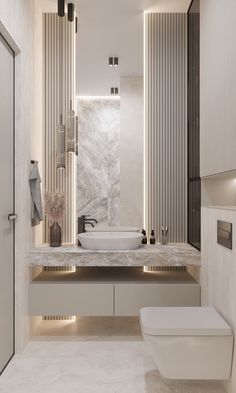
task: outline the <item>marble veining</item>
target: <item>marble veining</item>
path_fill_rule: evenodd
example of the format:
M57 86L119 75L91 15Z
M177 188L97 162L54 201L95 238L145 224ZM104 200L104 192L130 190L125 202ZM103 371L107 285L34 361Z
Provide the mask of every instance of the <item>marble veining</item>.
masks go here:
M120 225L120 124L120 101L112 99L89 99L78 98L77 103L77 110L79 121L79 151L77 163L77 184L76 192L77 216L84 214L89 214L98 220L98 225Z
M166 266L166 265L173 266L179 265L192 266L200 266L201 261L199 252L188 244L170 244L166 246L162 246L157 244L158 245L150 245L142 246L136 250L106 251L98 251L88 250L72 245L65 246L58 248L52 248L46 245L34 248L28 255L28 260L29 266L36 266L40 265L49 266L64 266L68 265L81 266L159 266L157 265Z
M77 196L77 208L79 205L79 213L77 209L77 212L78 216L89 214L92 217L96 218L99 224L95 224L99 226L108 225L108 198L104 197L88 198L78 197L78 194Z

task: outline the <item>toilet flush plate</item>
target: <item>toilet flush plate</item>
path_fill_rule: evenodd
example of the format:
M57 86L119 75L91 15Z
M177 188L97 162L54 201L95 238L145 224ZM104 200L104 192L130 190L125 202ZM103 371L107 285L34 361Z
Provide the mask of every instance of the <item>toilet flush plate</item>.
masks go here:
M217 220L217 243L224 247L228 248L228 249L232 250L232 223L227 222L219 220Z

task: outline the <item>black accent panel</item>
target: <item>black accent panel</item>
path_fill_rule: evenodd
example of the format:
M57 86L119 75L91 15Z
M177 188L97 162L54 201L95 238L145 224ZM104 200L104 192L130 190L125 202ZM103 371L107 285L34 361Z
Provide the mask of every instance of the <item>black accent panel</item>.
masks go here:
M200 167L200 0L193 0L188 11L188 243L199 249L201 244L200 238L201 226L201 190Z
M200 250L200 246L201 242L200 243L201 225L201 179L190 181L188 183L188 243L189 243L195 247Z

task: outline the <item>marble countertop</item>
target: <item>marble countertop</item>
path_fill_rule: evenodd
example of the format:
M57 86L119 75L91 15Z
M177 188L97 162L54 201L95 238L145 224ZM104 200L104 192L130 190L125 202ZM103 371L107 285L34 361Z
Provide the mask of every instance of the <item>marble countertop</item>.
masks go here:
M28 253L28 262L29 266L85 266L200 266L201 262L200 252L194 248L187 244L177 243L179 244L171 244L163 246L158 244L154 245L146 245L134 250L110 251L100 250L102 251L87 250L75 245L65 245L58 248L54 248L44 245L36 247Z

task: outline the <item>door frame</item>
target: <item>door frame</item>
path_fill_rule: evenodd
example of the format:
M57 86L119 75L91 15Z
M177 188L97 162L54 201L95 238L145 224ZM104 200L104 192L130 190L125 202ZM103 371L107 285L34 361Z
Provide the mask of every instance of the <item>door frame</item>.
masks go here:
M13 211L8 213L12 213L15 214L15 206L16 208L15 199L15 144L15 109L16 105L15 92L15 61L16 53L15 51L9 43L9 40L7 40L5 35L2 32L2 26L3 26L0 21L0 35L1 39L10 50L12 52L13 58L13 114L13 147L12 145L13 153L13 207ZM13 351L12 355L4 367L0 372L0 377L14 356L15 354L15 335L16 309L15 294L16 296L15 285L15 221L12 222L13 228L13 278L12 276L13 284L13 338L12 336L13 342ZM11 42L13 42L12 39Z

